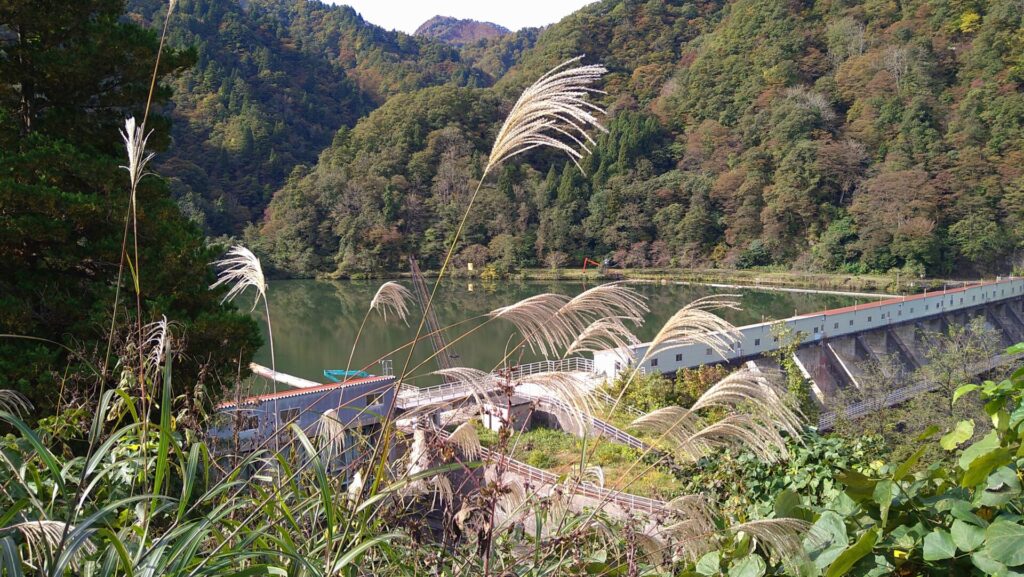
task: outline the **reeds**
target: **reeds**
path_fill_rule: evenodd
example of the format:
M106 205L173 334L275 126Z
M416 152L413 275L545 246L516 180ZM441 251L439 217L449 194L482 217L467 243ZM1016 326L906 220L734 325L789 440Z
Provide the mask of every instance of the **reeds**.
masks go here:
M439 441L430 426L416 427L398 473L389 464L393 414L385 414L383 450L374 454L378 462L344 462L346 429L335 408L320 415L318 435L311 438L295 425L282 424L273 433L275 450L256 449L227 470L205 443L177 429L170 389L173 355L171 323L163 318L139 330L141 364L164 376L159 429L150 431L144 390L140 400L123 390L101 392L89 452L83 461L53 454L15 414L29 409L17 396L0 394L0 418L23 433L22 442L4 453L4 530L24 537L26 553L15 555L4 541L8 574L16 563L57 575L88 561L88 575L134 574L167 576L286 574L337 575L401 575L404 569L444 559L462 574L556 574L578 569L583 550L626 559L629 555L603 514L572 515L573 487L558 485L546 497L493 462L484 465L483 482L475 491L453 486L450 471L474 472L459 459L473 460L485 456L474 425L467 422ZM499 164L534 148L549 147L566 154L576 165L594 142L587 131L604 130L595 116L604 112L588 100L605 69L598 65L575 66L577 57L551 70L523 92L499 131L480 180L441 267L442 278L483 181ZM627 349L637 341L627 325L637 325L647 310L642 297L626 285L613 283L596 287L573 298L545 294L492 311L491 318L511 322L530 349L554 357L610 345ZM775 441L781 432L795 432L796 417L773 405L759 417L738 413L705 427L697 412L710 407L740 409L747 403L776 403L776 397L756 390L755 380L727 380L689 411L652 417L648 423L698 453L735 441L769 458L784 454ZM647 353L688 343L704 343L719 351L730 345L735 331L709 310L731 303L707 298L681 310L657 336ZM468 532L473 528L479 555L471 555L462 540L404 546L418 496L428 491L449 506L464 492L459 512L449 518ZM221 270L211 289L226 287L225 303L254 288L253 311L262 300L267 319L272 368L277 372L267 283L258 257L245 247L235 246L214 265ZM527 383L506 380L496 384L508 396L524 386L571 409L584 436L593 410L592 389L573 373L551 372L532 375ZM123 130L132 198L129 217L133 223L136 190L153 155L146 152L148 104L141 125L129 118ZM407 322L409 291L397 283L384 283L370 302L363 324L372 311ZM683 520L674 529L692 538L714 530L709 510L696 498L685 498L672 505ZM776 553L792 552L790 534L801 527L782 522L745 525L742 529ZM440 373L467 382L478 403L495 403L495 375L468 368ZM583 462L577 484L604 486L605 471ZM633 540L655 557L660 541L641 531ZM295 434L287 448L276 444L285 426ZM170 0L160 40L162 47L175 0ZM531 524L532 543L512 521ZM132 270L139 299L138 246ZM115 417L110 409L118 399L129 409ZM264 484L266 467L273 466L277 474ZM55 513L67 514L70 522L51 521ZM421 338L422 319L408 354ZM328 468L336 461L345 469L336 474ZM509 523L495 524L497 510ZM66 472L82 468L78 479Z
M390 281L381 285L371 301L369 308L380 312L386 322L389 311L407 324L408 304L412 298L412 294L406 287L396 282Z
M214 266L220 269L217 279L209 288L215 289L221 286L227 286L228 290L222 299L222 302L232 301L250 287L255 288L255 297L251 310L255 310L261 299L265 302L266 298L267 286L260 261L257 256L244 246L237 245L230 248L225 257L213 263Z
M800 433L800 418L764 374L746 369L741 369L711 387L689 408L671 406L656 410L633 421L637 428L655 433L672 443L687 460L696 460L719 448L736 446L750 451L766 462L775 462L788 456L784 434L792 438L798 438ZM701 412L711 408L719 408L729 411L725 416L714 422L705 421Z
M562 63L547 73L524 91L508 115L495 140L485 168L485 173L512 157L537 147L550 147L565 153L579 167L579 160L595 142L588 133L589 129L605 130L594 114L604 114L604 110L586 100L592 93L604 93L591 87L608 71L600 65L569 66L581 60L582 55Z

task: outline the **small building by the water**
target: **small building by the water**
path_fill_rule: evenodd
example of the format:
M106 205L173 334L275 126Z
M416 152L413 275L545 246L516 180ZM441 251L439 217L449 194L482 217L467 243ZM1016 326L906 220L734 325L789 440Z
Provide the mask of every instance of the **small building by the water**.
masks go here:
M356 459L367 442L375 437L395 394L394 376L369 376L335 383L296 388L221 403L208 431L217 453L243 455L262 448L271 450L291 447L294 433L289 424L294 423L311 439L323 433L325 419L330 421L334 436L343 431L343 454L331 456L332 467L344 467ZM278 438L275 444L273 437L276 433Z

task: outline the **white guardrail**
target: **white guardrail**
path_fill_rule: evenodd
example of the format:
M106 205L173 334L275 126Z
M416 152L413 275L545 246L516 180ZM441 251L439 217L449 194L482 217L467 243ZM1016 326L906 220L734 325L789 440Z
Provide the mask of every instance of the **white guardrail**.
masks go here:
M559 476L547 471L533 467L520 461L484 448L481 452L483 460L504 466L506 471L538 485L556 486L561 485L565 486L569 495L589 498L602 502L609 502L620 506L625 513L642 512L653 514L670 515L677 512L663 501L631 494L582 482L570 484L563 483ZM447 438L449 434L443 430L438 430L437 435Z
M930 381L921 381L914 384L894 390L882 396L850 404L840 410L824 413L819 417L818 429L823 431L832 429L840 417L837 413L841 412L846 419L855 419L867 416L880 410L900 404L909 400L918 394L936 389L938 385ZM979 374L1024 357L1024 353L1012 356L1000 355L971 368L974 373Z
M490 388L496 387L502 380L507 379L518 381L530 375L547 372L593 372L593 360L582 357L570 357L565 359L540 361L512 367L509 371L491 373L491 379L494 383ZM411 401L418 405L446 401L470 396L475 390L479 391L479 385L474 386L464 381L460 381L428 387L419 388L403 384L399 392L400 402L404 400L407 406Z

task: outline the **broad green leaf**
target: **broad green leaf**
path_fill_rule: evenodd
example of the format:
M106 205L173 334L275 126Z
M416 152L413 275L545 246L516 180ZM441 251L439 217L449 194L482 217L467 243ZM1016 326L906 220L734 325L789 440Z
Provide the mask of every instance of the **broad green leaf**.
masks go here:
M984 411L995 421L995 416L999 411L1004 410L1006 404L1006 400L1000 396L998 396L984 404Z
M978 504L991 507L1002 507L1021 494L1021 484L1016 472L1012 469L1004 466L993 472L986 480L984 489L976 493L975 500Z
M1017 429L1022 422L1024 422L1024 404L1020 404L1010 415L1009 427L1013 429Z
M973 436L975 425L972 420L962 420L956 425L952 431L940 438L940 444L942 448L948 451L953 450Z
M958 549L964 552L970 552L980 547L985 538L985 533L983 528L957 519L953 521L950 531L953 541Z
M1008 430L1010 422L1010 414L1004 409L1000 409L991 415L993 426L996 430L1002 433L1006 432Z
M887 537L887 540L893 544L897 549L910 550L917 548L924 537L929 531L925 529L921 523L917 523L911 526L905 525L900 525L893 529Z
M992 558L987 550L983 549L971 554L971 560L973 565L977 568L982 571L984 575L1000 575L1005 573L1007 569L1005 565Z
M976 526L984 528L988 526L988 522L983 519L976 514L971 503L959 499L955 500L951 500L951 505L948 510L954 518Z
M728 571L728 577L762 577L765 573L767 568L765 563L761 557L754 554L750 554L732 563Z
M941 430L937 425L929 425L916 439L918 442L927 440L933 436Z
M978 457L987 452L997 448L1001 445L996 431L990 431L986 436L964 449L958 461L960 469L967 470L971 462Z
M1011 346L1006 349L1006 354L1011 355L1024 354L1024 343L1018 343Z
M714 551L704 554L697 563L695 568L696 572L702 575L710 577L719 574L720 572L721 555L719 551Z
M849 541L845 524L843 517L834 511L825 511L808 531L804 541L804 546L817 567L823 570L840 556L847 547Z
M875 486L877 482L854 470L844 470L836 476L846 487L846 493L856 501L861 502L872 498Z
M956 403L962 396L966 394L979 389L979 385L975 384L966 384L957 388L953 394L952 403Z
M1004 448L997 448L986 453L978 457L971 462L965 473L961 482L962 487L973 487L986 480L993 470L1009 463L1012 457L1013 453L1010 449Z
M801 505L801 500L799 495L793 491L787 489L780 492L776 497L774 503L774 508L775 516L780 518L785 517L790 517L790 513Z
M824 577L840 577L846 575L853 566L856 563L871 552L879 537L879 530L875 527L866 532L858 539L856 543L845 550L828 568Z
M908 476L927 449L927 446L922 446L897 468L892 477L893 481L898 481L902 480Z
M881 525L887 525L889 510L896 492L895 484L890 480L886 479L878 482L875 487L873 493L873 498L880 508Z
M927 561L932 561L952 558L956 552L956 546L950 534L943 530L935 530L925 536L923 550L923 558Z
M895 568L884 555L874 555L872 562L873 566L869 567L864 567L864 561L861 562L857 569L857 574L866 577L880 577L892 575ZM866 572L861 573L862 570Z
M985 531L985 539L984 550L992 559L1010 567L1024 564L1024 525L1002 519L996 519Z

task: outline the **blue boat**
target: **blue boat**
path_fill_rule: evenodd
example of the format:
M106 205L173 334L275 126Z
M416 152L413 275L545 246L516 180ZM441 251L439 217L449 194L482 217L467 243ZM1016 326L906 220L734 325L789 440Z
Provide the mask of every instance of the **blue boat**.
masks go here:
M360 378L369 377L370 374L361 370L339 370L325 369L323 371L324 377L336 383L342 382L345 380L353 378Z

